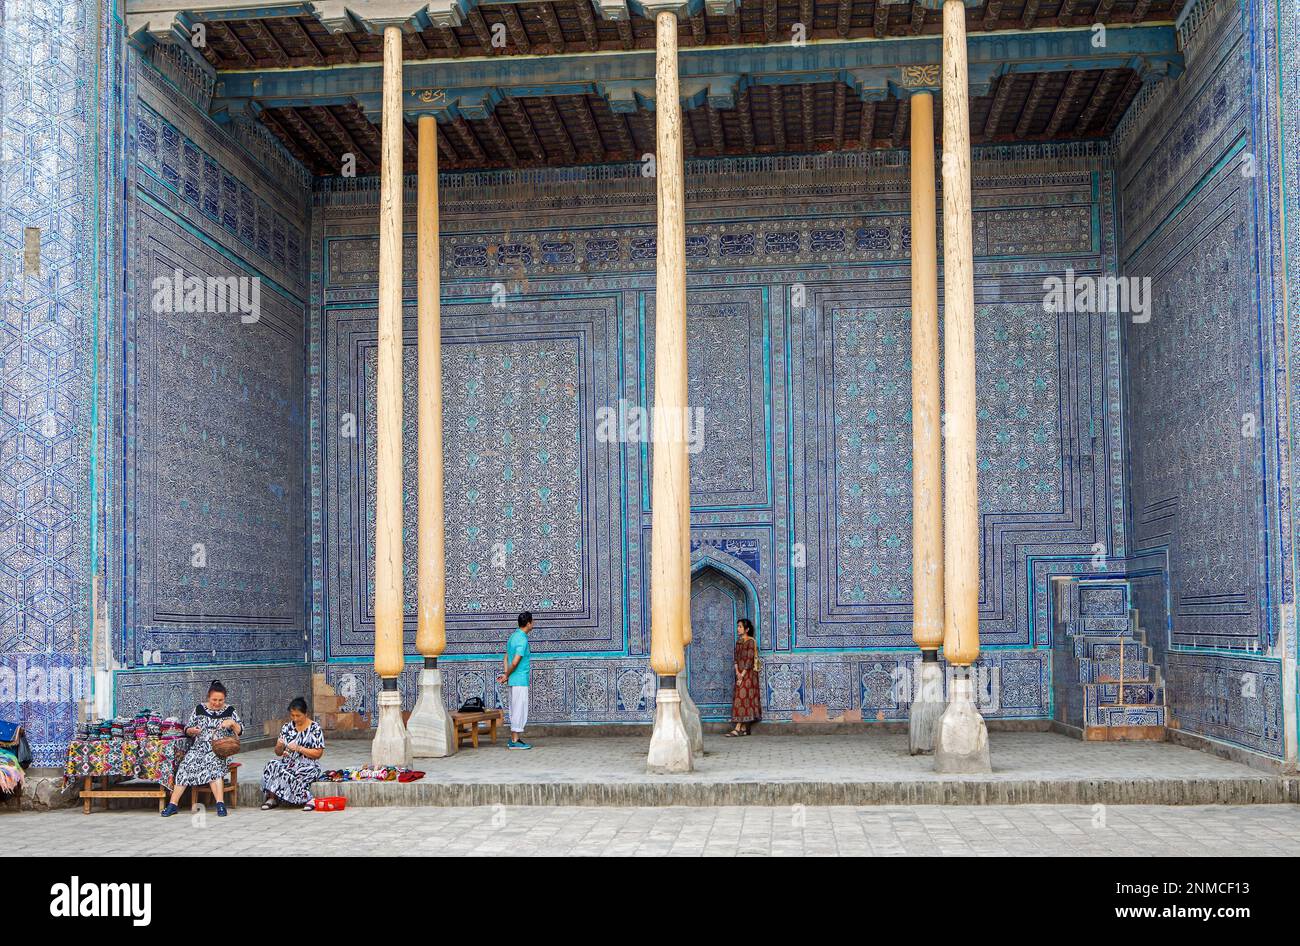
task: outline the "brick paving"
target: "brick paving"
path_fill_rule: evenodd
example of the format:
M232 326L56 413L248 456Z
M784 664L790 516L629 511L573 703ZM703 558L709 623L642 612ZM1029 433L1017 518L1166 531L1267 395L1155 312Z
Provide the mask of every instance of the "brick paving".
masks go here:
M1300 805L1234 806L1069 806L681 807L659 808L567 807L355 808L333 813L239 809L223 820L208 812L197 818L186 813L164 821L154 812L135 810L98 813L89 817L70 810L0 816L7 852L17 855L131 855L358 856L387 854L462 856L522 855L845 856L961 855L1136 856L1300 856Z
M1050 732L996 732L989 734L993 774L982 776L937 776L932 757L908 755L906 734L774 735L733 739L711 734L706 736L706 755L696 760L692 782L902 781L1064 779L1124 779L1138 777L1191 780L1259 777L1267 774L1196 750L1165 743L1086 742ZM483 741L478 749L464 749L449 758L416 760L428 779L450 784L460 783L667 782L682 781L679 775L649 775L645 770L648 737L590 737L558 736L530 738L532 751L506 750L503 738L495 747ZM369 761L370 740L338 739L329 743L321 765L327 769L363 765ZM267 749L240 754L244 781L256 783L272 751Z
M1300 800L1300 779L1286 779L1184 747L1157 743L1090 743L1043 731L991 733L992 774L943 777L934 772L933 758L908 755L906 734L874 733L824 735L776 735L734 739L706 736L707 752L688 775L650 775L645 772L647 737L536 737L532 751L507 750L503 744L466 749L449 758L416 760L427 777L411 784L348 783L317 787L317 791L344 794L353 806L602 805L617 807L668 807L682 805L754 805L1073 804L1249 804ZM369 741L334 740L322 761L327 768L357 766L369 760ZM259 802L260 773L270 750L242 754L241 802Z

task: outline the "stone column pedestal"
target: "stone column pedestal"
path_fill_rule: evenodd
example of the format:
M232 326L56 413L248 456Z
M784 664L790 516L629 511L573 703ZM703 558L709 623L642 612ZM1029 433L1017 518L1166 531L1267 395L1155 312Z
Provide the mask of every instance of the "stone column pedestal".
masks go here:
M676 687L674 678L662 678L656 697L656 708L648 758L647 771L651 773L683 773L693 771L693 760L690 741L683 719L681 697Z
M436 664L436 659L427 659L425 668L421 671L417 701L406 726L410 738L411 752L414 757L427 758L442 758L453 754L458 750L452 721L443 701L441 673Z
M700 711L690 695L684 680L678 676L679 688L677 692L681 702L681 713L684 727L685 727L693 756L700 756L704 754L702 722Z
M378 696L378 725L372 744L372 764L379 766L411 767L411 740L402 719L400 692L395 688L381 690Z
M934 751L936 772L947 774L986 774L991 772L991 767L986 724L974 704L974 689L969 667L959 668L952 684L947 708L940 719L936 732Z
M946 709L943 690L943 672L935 651L924 651L909 713L909 753L913 755L933 753L935 746L936 731L939 721Z

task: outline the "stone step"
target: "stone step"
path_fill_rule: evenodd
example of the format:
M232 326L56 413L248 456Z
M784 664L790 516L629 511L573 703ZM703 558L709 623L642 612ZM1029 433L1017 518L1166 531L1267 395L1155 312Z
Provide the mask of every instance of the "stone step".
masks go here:
M1085 704L1084 711L1085 726L1166 726L1166 708L1162 705L1138 706L1112 706L1108 705L1090 706Z
M1082 684L1085 688L1085 706L1136 705L1140 706L1165 705L1164 688L1150 682L1138 681L1136 682L1107 682Z
M1079 659L1078 669L1079 683L1113 682L1121 680L1121 672L1123 682L1154 682L1153 666L1144 661L1121 661L1114 659L1099 660L1085 657Z
M1149 652L1145 644L1131 639L1113 638L1075 638L1075 656L1081 659L1085 658L1095 660L1113 660L1117 662L1121 659L1121 651L1125 663L1149 662Z

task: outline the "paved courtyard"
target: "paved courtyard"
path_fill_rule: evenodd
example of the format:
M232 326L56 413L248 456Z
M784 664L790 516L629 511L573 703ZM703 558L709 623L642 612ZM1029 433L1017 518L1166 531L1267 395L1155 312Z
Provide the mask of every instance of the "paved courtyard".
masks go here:
M426 778L412 783L317 785L317 793L345 793L352 805L416 806L491 805L601 805L617 807L669 807L681 805L782 805L799 803L823 805L1002 804L1090 804L1096 802L1150 804L1246 804L1293 800L1300 787L1268 773L1177 745L1149 743L1091 743L1047 732L996 732L989 735L993 772L985 775L938 775L932 757L908 755L906 734L874 732L831 735L780 734L737 739L706 735L707 754L697 760L694 772L682 775L650 775L645 770L648 737L537 736L532 751L507 750L502 743L463 750L448 759L416 759ZM357 766L369 761L369 740L334 740L321 761L326 768ZM241 754L241 801L257 802L261 770L271 755L270 749Z
M1135 742L1086 742L1051 732L996 732L989 734L993 774L981 776L941 776L935 773L932 756L910 756L906 733L875 732L834 735L779 734L737 739L707 734L705 755L696 759L691 782L934 781L970 778L995 780L1101 778L1223 779L1265 774L1203 752L1167 743ZM445 783L662 782L682 781L679 775L649 775L645 770L648 736L531 736L532 751L507 750L504 735L495 746L483 739L479 749L465 749L448 758L415 760L428 779ZM364 765L370 758L371 740L341 739L330 742L320 763L325 769ZM247 782L255 782L273 753L270 748L240 754Z
M98 813L88 817L75 810L0 816L7 852L18 855L241 855L245 856L362 855L706 855L729 856L837 855L1266 856L1300 856L1300 805L1277 804L1244 806L1103 806L727 807L628 808L570 807L353 808L332 814L238 809L225 819L185 814L164 821L154 812L135 810Z

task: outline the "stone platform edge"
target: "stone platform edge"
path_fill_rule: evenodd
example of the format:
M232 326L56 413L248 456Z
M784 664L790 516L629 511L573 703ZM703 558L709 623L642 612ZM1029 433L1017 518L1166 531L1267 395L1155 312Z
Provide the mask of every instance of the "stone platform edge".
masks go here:
M342 796L355 807L561 806L662 807L754 806L999 805L1050 804L1244 805L1300 802L1300 777L1259 777L1200 779L1102 779L1054 780L969 778L918 782L702 782L698 781L509 783L375 782L316 783L312 789L316 796ZM259 785L240 782L239 805L257 807L261 801Z

